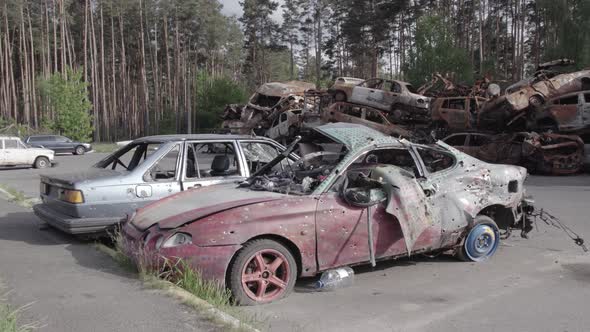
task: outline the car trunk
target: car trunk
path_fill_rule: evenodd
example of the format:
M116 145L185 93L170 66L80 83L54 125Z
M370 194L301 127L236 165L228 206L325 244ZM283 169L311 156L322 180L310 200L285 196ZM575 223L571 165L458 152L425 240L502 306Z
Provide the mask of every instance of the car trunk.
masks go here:
M65 174L47 175L42 175L40 182L40 195L45 205L56 211L72 217L81 217L79 208L85 204L74 204L63 201L59 198L60 192L66 189L78 189L80 183L84 182L85 184L89 181L97 179L104 179L110 177L120 176L122 172L98 168L90 168L90 169L83 171Z

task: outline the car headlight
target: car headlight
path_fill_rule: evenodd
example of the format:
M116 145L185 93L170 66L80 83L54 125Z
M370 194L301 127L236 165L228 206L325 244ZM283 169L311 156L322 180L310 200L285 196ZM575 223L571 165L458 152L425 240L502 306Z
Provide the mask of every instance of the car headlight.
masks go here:
M59 190L58 198L61 200L66 202L75 204L84 203L84 199L82 191L78 190L63 189Z
M192 243L192 239L191 235L184 233L176 233L170 237L165 241L162 241L163 237L159 239L158 240L156 244L156 249L163 248L168 248L175 247Z

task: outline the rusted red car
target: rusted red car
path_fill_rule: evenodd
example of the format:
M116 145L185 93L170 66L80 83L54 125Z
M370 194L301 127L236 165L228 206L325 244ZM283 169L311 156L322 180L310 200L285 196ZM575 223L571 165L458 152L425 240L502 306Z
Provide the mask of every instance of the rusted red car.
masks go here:
M582 169L584 161L584 144L580 136L545 133L540 134L536 133L519 132L494 135L479 133L459 133L448 136L442 141L470 155L486 162L519 165L527 168L528 172L535 173L562 175L575 174Z
M267 164L241 185L216 186L191 190L169 197L138 210L123 227L126 252L136 259L147 257L150 264L158 264L165 260L182 260L192 268L200 271L205 278L217 281L229 288L237 301L243 305L263 304L283 298L291 292L298 277L311 277L334 267L355 265L429 252L451 252L468 261L483 261L494 254L500 241L500 230L529 225L524 212L524 183L527 173L523 167L486 164L443 143L430 146L413 144L356 124L335 123L320 126L303 141L295 140L282 155ZM296 163L284 159L297 145L308 153Z

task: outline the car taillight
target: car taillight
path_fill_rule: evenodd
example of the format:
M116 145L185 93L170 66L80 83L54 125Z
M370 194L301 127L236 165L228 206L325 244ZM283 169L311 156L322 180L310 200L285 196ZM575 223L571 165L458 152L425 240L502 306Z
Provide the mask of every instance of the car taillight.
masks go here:
M84 198L82 192L82 191L77 190L61 189L59 192L59 199L66 202L75 204L84 203Z

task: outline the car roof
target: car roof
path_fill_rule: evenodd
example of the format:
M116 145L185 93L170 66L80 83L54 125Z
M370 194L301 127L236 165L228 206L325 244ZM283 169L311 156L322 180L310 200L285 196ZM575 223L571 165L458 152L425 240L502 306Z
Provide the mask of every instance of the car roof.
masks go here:
M12 136L4 136L0 135L0 139L15 139L20 140L20 137Z
M273 141L270 139L265 137L248 135L221 134L220 134L178 134L174 135L161 135L149 136L138 138L132 141L133 143L148 142L156 142L160 143L167 142L179 141L192 140L243 140L252 139Z
M394 137L386 135L374 129L358 124L338 122L339 123L332 123L316 127L315 130L336 141L344 145L351 150L356 150L369 145L380 144L387 144L402 147L404 144L398 139Z

